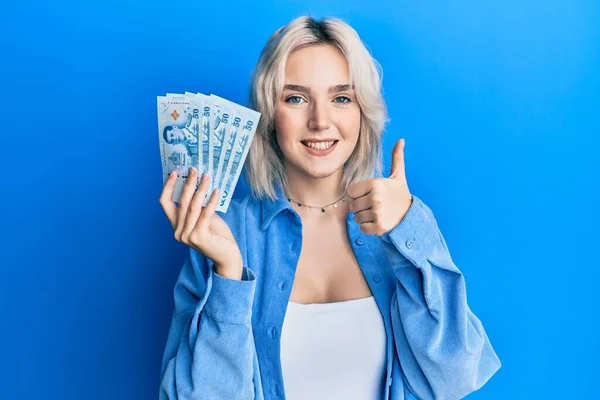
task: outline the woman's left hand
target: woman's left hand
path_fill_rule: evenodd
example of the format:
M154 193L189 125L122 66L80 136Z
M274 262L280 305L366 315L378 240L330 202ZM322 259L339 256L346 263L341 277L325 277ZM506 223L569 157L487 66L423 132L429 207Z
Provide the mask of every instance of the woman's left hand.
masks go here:
M380 236L392 230L404 217L411 205L413 200L408 188L405 172L404 157L404 139L400 139L395 145L392 154L392 164L389 178L374 178L355 183L348 187L346 194L351 200L349 208L355 215L354 219L360 226L361 232Z

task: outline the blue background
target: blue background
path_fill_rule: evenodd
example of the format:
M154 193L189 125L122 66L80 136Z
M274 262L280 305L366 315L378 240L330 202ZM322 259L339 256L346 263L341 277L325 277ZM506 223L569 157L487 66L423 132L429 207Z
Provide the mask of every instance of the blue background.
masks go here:
M517 399L600 398L596 375L600 356L598 321L599 235L598 150L600 127L600 3L596 1L369 1L213 3L207 2L106 0L79 2L5 1L0 14L2 175L0 206L1 397L8 399L150 399L158 397L160 365L173 308L173 286L187 253L185 246L175 241L158 201L162 185L156 121L156 96L168 92L199 91L216 94L246 105L249 76L264 43L275 29L301 14L342 17L355 27L383 67L385 93L391 119L385 135L385 166L389 170L392 146L399 137L406 138L406 171L410 190L432 207L455 262L465 275L470 306L482 321L504 367L472 399ZM244 194L248 188L239 187L236 196Z

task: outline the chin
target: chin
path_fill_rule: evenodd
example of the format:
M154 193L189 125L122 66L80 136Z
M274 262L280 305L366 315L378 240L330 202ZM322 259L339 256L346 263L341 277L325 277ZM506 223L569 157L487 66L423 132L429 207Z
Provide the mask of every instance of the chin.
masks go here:
M322 179L327 178L337 173L337 172L344 167L341 165L337 167L331 167L313 168L302 166L301 165L300 169L304 174L315 179Z

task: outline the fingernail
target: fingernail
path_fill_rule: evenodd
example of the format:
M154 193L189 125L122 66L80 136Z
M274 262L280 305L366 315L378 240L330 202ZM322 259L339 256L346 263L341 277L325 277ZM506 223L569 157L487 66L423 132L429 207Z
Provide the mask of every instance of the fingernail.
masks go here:
M190 175L195 175L196 171L194 167L191 167L190 170Z
M206 173L203 173L201 178L201 182L205 182L206 181L208 177Z

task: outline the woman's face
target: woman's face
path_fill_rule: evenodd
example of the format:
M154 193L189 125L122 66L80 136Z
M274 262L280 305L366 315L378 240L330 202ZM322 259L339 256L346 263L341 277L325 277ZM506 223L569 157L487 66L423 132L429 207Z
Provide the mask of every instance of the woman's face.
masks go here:
M283 154L286 170L293 169L301 174L314 178L322 178L330 176L341 168L353 152L359 136L361 115L349 77L348 65L344 56L336 47L329 45L314 45L297 50L288 57L285 73L284 89L276 107L275 116L275 127L277 140Z

